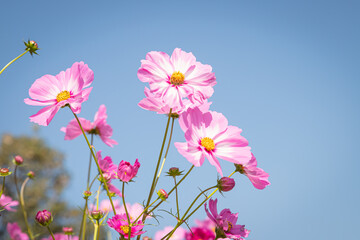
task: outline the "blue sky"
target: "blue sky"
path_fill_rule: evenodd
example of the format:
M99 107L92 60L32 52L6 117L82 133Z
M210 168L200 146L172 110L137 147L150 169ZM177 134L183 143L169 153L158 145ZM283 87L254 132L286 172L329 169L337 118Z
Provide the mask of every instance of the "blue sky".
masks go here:
M137 103L144 97L143 90L146 85L138 80L136 72L148 51L161 51L171 54L176 46L194 54L198 61L212 66L218 81L213 96L211 110L223 113L231 124L243 128L243 135L248 139L260 166L270 174L271 186L262 191L256 190L244 176L235 176L236 188L223 196L218 195L219 209L226 208L239 213L238 223L245 224L251 231L248 240L275 239L355 239L360 216L359 163L358 152L360 129L359 95L360 5L358 1L311 1L260 0L256 1L108 1L104 2L94 1L37 1L32 3L4 2L0 10L0 66L4 65L24 50L22 40L32 39L38 42L40 57L27 55L13 65L0 76L2 117L0 121L0 133L31 134L31 125L27 117L37 112L40 108L25 105L22 100L28 96L28 89L36 79L46 74L55 75L78 61L84 61L95 72L94 88L80 115L91 120L101 104L106 104L108 111L108 121L114 128L114 139L120 143L114 148L109 148L97 139L95 143L97 150L102 150L104 155L110 155L117 164L122 160L134 162L137 157L142 165L135 183L128 188L127 199L131 202L141 202L145 198L159 150L166 121L166 117L138 108ZM52 146L65 153L67 166L72 175L72 182L63 196L76 206L82 204L81 192L85 189L88 157L88 150L82 137L70 142L63 140L64 134L58 130L72 119L70 111L61 110L48 127L42 127L39 134ZM182 210L198 191L197 187L204 188L216 181L217 173L214 167L206 162L181 188ZM186 170L191 165L172 146L165 168L176 166ZM181 129L175 126L174 142L185 141ZM232 172L232 164L222 161L223 173ZM163 212L162 226L175 222ZM159 186L166 188L172 185L163 177ZM193 219L206 217L201 209ZM153 235L155 227L149 227L148 234ZM168 207L175 202L170 199Z

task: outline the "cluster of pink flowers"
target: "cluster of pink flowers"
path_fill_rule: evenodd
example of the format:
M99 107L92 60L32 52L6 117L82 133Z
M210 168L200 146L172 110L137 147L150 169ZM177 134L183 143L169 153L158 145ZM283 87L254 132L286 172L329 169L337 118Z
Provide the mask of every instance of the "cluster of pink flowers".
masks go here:
M137 74L140 81L148 83L150 88L144 87L145 98L140 101L138 105L144 109L168 115L174 119L178 118L180 127L184 133L186 142L176 142L175 146L180 154L194 166L198 167L202 166L206 158L222 177L218 182L217 188L221 191L226 192L232 190L235 185L235 180L228 177L223 177L222 165L228 162L234 163L236 171L247 176L256 189L263 189L270 184L268 180L269 175L263 170L257 167L257 162L245 137L241 136L242 130L235 126L229 125L226 117L221 113L209 110L211 103L207 100L213 95L216 79L211 66L198 62L192 53L188 53L176 47L171 56L163 52L150 51L143 60ZM47 126L61 108L68 106L75 115L81 112L81 104L87 100L92 89L90 86L94 78L93 72L84 62L76 62L68 69L55 76L46 75L36 80L29 90L30 97L24 100L26 104L38 106L47 106L29 118L33 122ZM225 209L218 213L217 208L217 200L209 200L209 211L205 203L205 210L209 218L204 222L198 222L196 226L187 231L180 227L172 234L171 239L243 239L249 235L249 231L242 225L236 225L238 214L233 214L229 209ZM117 214L107 220L107 225L115 230L124 238L129 238L144 234L143 230L145 218L139 219L144 210L140 204L128 205L120 207L120 200L114 200L112 205L109 200L103 200L98 208L93 205L89 205L89 211L97 221L112 208L116 209ZM65 132L65 140L71 140L83 134L98 135L105 144L112 147L118 143L112 139L113 130L107 121L106 105L101 105L92 122L83 118L76 118L70 121L67 127L62 127L61 131ZM120 191L111 183L116 178L124 183L129 183L137 175L140 164L137 158L133 165L125 161L121 161L118 166L114 164L110 156L102 157L102 151L98 151L95 156L103 179L99 179L108 187L111 192L123 197ZM46 226L52 217L40 212L37 222ZM6 198L3 194L0 204L9 211L16 203L7 199L8 204L4 204ZM10 234L22 235L21 231L17 225L11 225L7 227ZM159 231L155 236L155 240L160 239L170 231L173 227L166 227L163 231ZM161 188L157 193L163 202L167 199L169 194ZM62 239L62 235L58 234L56 239Z

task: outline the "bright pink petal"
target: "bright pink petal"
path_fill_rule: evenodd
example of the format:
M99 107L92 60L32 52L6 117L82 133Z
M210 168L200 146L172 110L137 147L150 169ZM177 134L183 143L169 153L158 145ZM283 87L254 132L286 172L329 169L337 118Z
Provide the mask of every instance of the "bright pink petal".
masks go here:
M97 125L99 124L99 122L107 119L106 108L107 107L103 104L101 105L100 106L98 112L96 112L94 119L94 124Z
M52 100L56 99L57 95L61 92L61 86L57 78L51 75L44 75L44 76L36 80L32 85L29 90L29 96L34 99L42 101Z
M44 126L48 126L48 125L51 121L60 108L60 106L56 105L53 105L45 107L39 111L35 114L31 116L30 117L30 121L38 124Z

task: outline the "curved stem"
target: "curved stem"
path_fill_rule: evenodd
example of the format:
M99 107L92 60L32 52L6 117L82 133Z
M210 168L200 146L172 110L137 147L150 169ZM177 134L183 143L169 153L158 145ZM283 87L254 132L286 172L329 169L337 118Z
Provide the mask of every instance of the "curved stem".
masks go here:
M52 237L53 240L55 240L55 238L49 226L47 226L47 228Z
M128 235L128 240L132 239L131 238L131 225L130 216L127 209L126 204L124 190L125 186L125 182L123 182L122 189L122 199L126 214L128 221L129 230Z
M31 240L34 240L34 236L33 235L30 227L28 221L27 216L27 212L25 211L24 200L23 202L23 197L21 194L22 191L22 194L23 192L23 188L25 186L24 183L26 184L29 178L28 176L26 180L25 180L21 188L22 188L22 190L21 192L20 191L20 190L17 183L17 165L15 166L14 175L14 179L15 185L19 200L20 200L20 204L22 211L24 219L25 225L26 225L28 234Z
M69 104L68 106L69 108L75 117L80 127L84 137L87 143L93 157L98 169L98 171L100 174L101 178L103 181L105 188L106 191L111 204L114 215L116 215L116 211L111 197L109 191L107 184L104 178L101 170L97 159L95 154L93 150L93 148L88 139L86 136L85 131L84 131L82 126L77 116L73 111L70 106Z
M29 49L27 50L23 53L19 55L19 56L15 58L6 65L5 65L1 71L0 72L0 76L4 70L13 63L24 55L29 51Z

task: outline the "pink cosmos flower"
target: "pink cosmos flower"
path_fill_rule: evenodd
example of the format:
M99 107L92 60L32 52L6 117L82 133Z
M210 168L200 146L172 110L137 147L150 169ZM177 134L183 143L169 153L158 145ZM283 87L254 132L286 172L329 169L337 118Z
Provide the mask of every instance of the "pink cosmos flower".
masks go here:
M180 154L181 154L190 162L197 167L202 165L206 157L212 165L214 165L221 176L223 176L220 164L217 158L218 157L231 162L239 164L246 164L251 158L250 148L246 139L240 135L242 130L234 126L228 126L228 120L220 113L210 111L205 113L204 113L197 107L193 109L190 108L180 116L179 121L180 126L185 133L185 138L187 142L183 143L174 143Z
M110 201L111 200L105 199L101 201L99 205L99 210L105 213L110 212L112 211L112 207ZM120 207L120 200L118 199L114 200L113 201L113 202L115 209L117 213L121 210ZM90 204L89 207L89 212L96 210L96 205Z
M126 207L129 214L131 220L135 220L143 211L144 209L142 205L138 203L131 204L127 203L126 202ZM119 209L119 212L116 213L122 214L126 214L126 212L123 204ZM147 216L148 219L151 216Z
M106 156L103 160L101 153L103 151L99 151L96 153L98 162L101 170L105 179L110 180L110 179L114 179L116 175L117 167L114 163L113 165L112 159L110 156Z
M55 240L79 240L79 237L77 236L69 236L62 233L56 233L54 234ZM50 234L50 236L46 238L42 238L41 240L53 240L52 236Z
M129 226L126 214L117 214L112 218L108 219L107 223L110 227L114 229L120 234L126 238L128 238L129 233L131 228L131 234L130 236L131 238L135 236L140 235L144 233L145 232L141 231L144 226L144 225L140 219L137 223L132 222L132 227Z
M187 232L185 235L185 239L188 240L200 240L198 239L214 240L215 238L215 233L211 230L207 228L196 227L192 227L191 230L191 232Z
M59 73L57 76L45 75L35 81L29 90L29 94L31 98L27 98L23 101L28 105L41 106L46 106L34 115L30 116L30 120L40 125L47 126L51 121L60 108L68 104L77 115L81 110L81 104L88 99L90 93L93 87L87 88L92 83L94 76L93 72L87 65L82 62L76 62L68 69Z
M184 106L183 98L189 98L193 103L197 101L201 103L213 94L213 87L216 83L216 79L214 73L212 73L212 67L208 65L204 65L197 61L193 54L185 52L178 48L176 48L173 52L171 57L163 52L158 52L154 51L150 52L146 55L146 59L141 61L141 66L138 71L138 78L143 82L149 82L151 91L155 96L163 98L163 101L166 102L169 107L175 108Z
M228 209L223 209L218 215L217 208L217 199L214 200L210 199L209 201L209 205L210 213L207 208L207 204L205 202L205 210L207 214L207 215L216 225L216 232L219 232L224 235L228 238L232 238L241 239L248 236L250 232L249 230L245 229L245 225L236 225L238 214L234 214ZM223 236L218 236L221 237Z
M252 153L252 157L251 159L248 163L244 164L235 164L236 168L236 170L242 174L245 174L249 179L252 183L255 188L259 189L263 189L271 183L268 180L269 174L267 173L262 169L257 167L257 161L254 155Z
M146 110L154 111L158 113L159 114L169 114L170 112L170 106L167 102L166 103L162 97L156 97L156 95L152 93L149 89L145 87L144 93L145 93L146 98L145 98L139 102L138 106ZM210 106L213 103L206 100L205 100L201 103L197 102L193 103L188 99L184 99L183 102L184 106L176 106L172 108L172 114L176 114L180 115L189 108L192 108L197 106L204 112L208 111Z
M8 223L6 227L11 239L14 240L29 240L29 238L27 234L22 232L19 226L16 222L12 223Z
M140 166L140 164L138 161L138 159L137 158L133 166L128 162L122 160L119 165L117 173L117 177L122 181L124 182L128 182L133 178L135 177L137 173Z
M6 210L14 212L17 210L10 207L12 207L16 206L20 203L19 202L15 200L13 201L11 197L7 196L6 197L3 193L0 198L0 208L4 208Z
M179 227L173 234L170 239L173 240L183 240L185 237L186 230L183 228ZM161 230L156 232L155 235L154 240L161 240L161 238L162 238L174 228L175 227L169 226L168 226Z
M108 125L106 121L107 117L105 105L100 105L99 109L94 118L94 122L90 122L90 121L83 118L78 118L85 132L92 134L99 135L103 142L107 145L111 147L114 145L118 144L114 139L110 139L112 135L113 131L112 126ZM65 132L65 140L71 140L81 135L82 132L78 123L76 119L72 119L66 127L61 127L61 131Z

